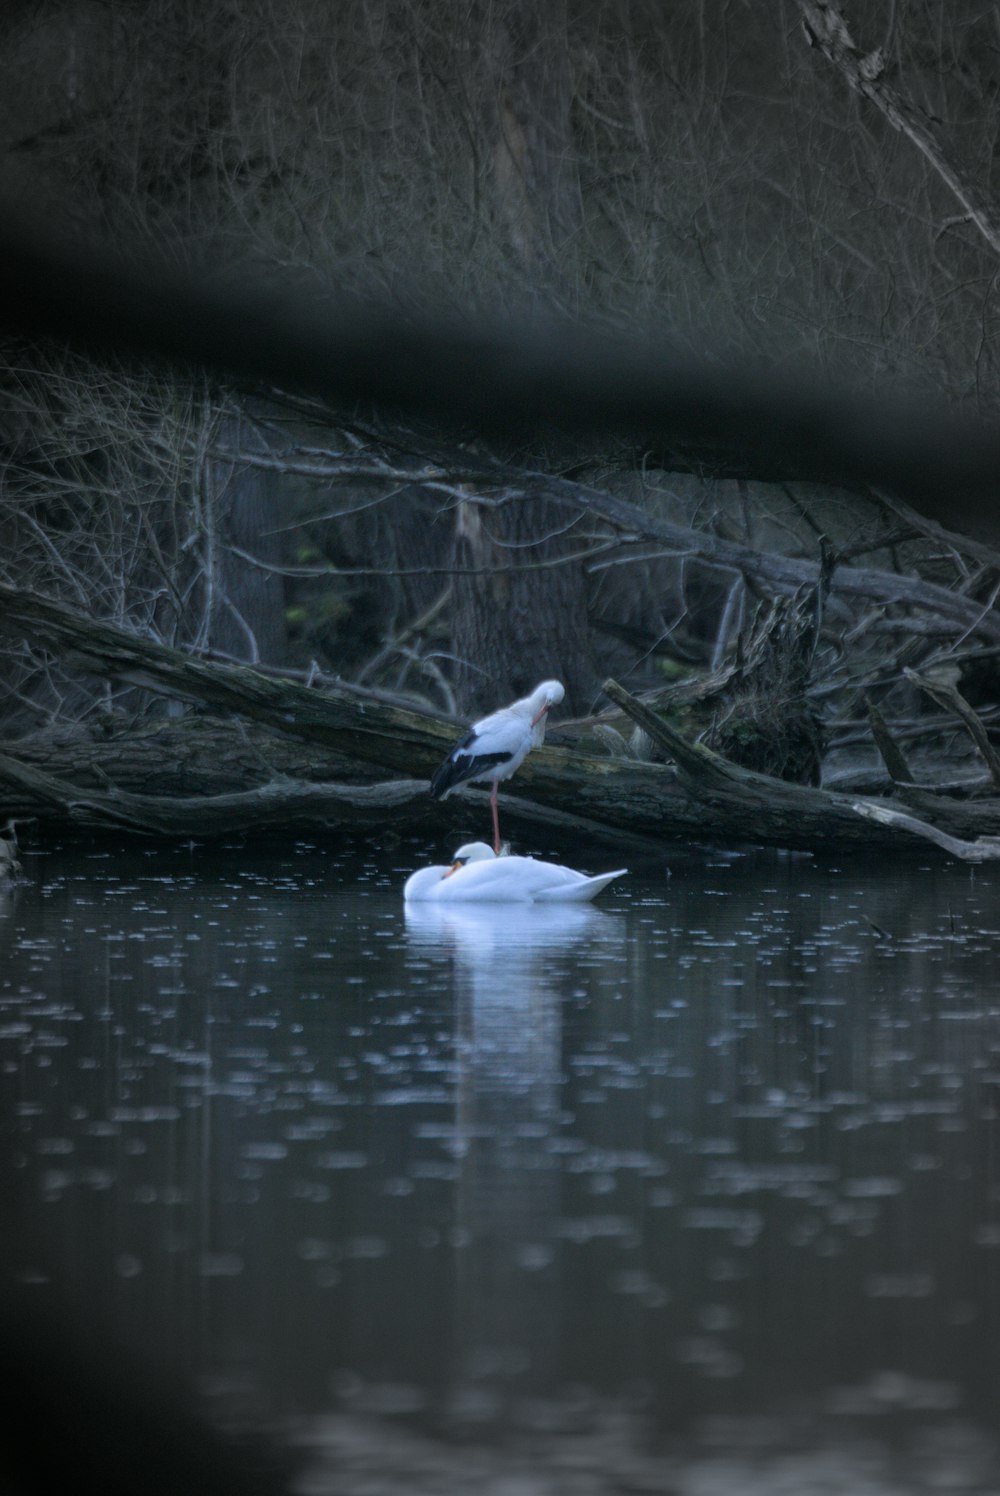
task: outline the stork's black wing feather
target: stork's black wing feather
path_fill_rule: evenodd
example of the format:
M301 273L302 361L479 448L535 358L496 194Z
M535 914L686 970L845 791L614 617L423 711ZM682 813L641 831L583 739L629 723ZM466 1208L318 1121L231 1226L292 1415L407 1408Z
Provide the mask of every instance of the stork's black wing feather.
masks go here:
M507 762L514 756L509 752L488 754L475 752L476 734L474 730L470 730L435 772L430 783L430 793L433 798L441 798L451 789L468 780L488 773L490 769Z

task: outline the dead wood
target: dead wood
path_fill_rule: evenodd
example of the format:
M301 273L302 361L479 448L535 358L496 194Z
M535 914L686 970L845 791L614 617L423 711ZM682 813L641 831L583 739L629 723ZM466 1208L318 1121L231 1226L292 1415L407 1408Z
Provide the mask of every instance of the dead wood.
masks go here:
M913 776L905 757L874 701L868 699L866 703L873 737L877 748L892 782L912 783Z
M743 827L746 839L819 850L864 845L901 847L897 832L912 833L913 827L897 819L898 815L911 822L915 818L885 802L866 800L812 786L789 783L731 763L701 743L691 742L611 679L604 684L605 693L675 760L682 783L692 801L704 806L704 824L708 824L723 811L733 831ZM939 832L938 845L950 851L949 841L965 842L1000 833L1000 801L960 803L924 792L923 802L943 825L931 828ZM889 834L885 840L855 834L859 815ZM882 809L892 813L885 816L874 814Z
M904 666L904 675L919 687L937 703L956 715L968 732L984 760L994 786L1000 787L1000 759L989 738L987 731L980 718L958 690L953 681L939 673L934 675L922 674Z
M600 488L573 479L526 468L456 448L444 453L437 449L431 462L424 453L394 454L390 463L377 449L344 457L329 453L324 464L312 463L312 476L380 482L410 483L448 494L454 501L511 504L543 501L561 506L573 514L586 513L606 523L624 539L662 547L665 554L695 556L707 565L737 573L758 583L766 590L794 594L806 591L817 598L818 624L827 595L910 610L995 642L1000 639L1000 620L993 610L947 587L914 575L844 564L842 556L821 545L819 562L762 550L708 531L685 526ZM258 459L279 471L298 471L286 453ZM282 568L284 574L336 574L334 568ZM246 563L273 570L249 554L241 553Z
M969 174L957 164L942 133L927 113L914 107L888 81L886 56L880 47L866 53L857 47L839 8L822 0L798 0L807 37L839 71L854 91L875 105L892 126L907 137L953 194L994 252L1000 253L1000 223L993 206Z
M963 840L947 834L930 824L885 805L869 801L856 801L854 807L857 813L881 825L893 826L935 844L961 860L977 862L1000 859L1000 836L979 837L974 841Z
M19 632L58 654L66 655L97 676L116 678L152 692L258 721L283 733L346 754L351 758L408 773L430 774L454 741L454 726L428 713L419 713L386 703L375 694L342 685L321 690L267 675L250 667L194 658L158 642L78 614L51 599L0 584L0 626L7 632Z
M806 695L829 576L828 571L820 585L793 598L774 597L766 608L761 606L737 640L737 672L733 684L725 692L705 737L706 743L731 762L792 782L815 783L820 782L824 733L820 714Z
M472 829L487 818L485 791L465 790L440 807L426 793L427 776L454 741L456 725L343 687L316 689L267 677L249 667L201 660L75 614L54 601L0 587L5 626L78 660L88 672L121 678L212 710L205 724L153 728L147 723L133 731L143 750L130 765L132 730L113 733L109 746L92 736L89 763L82 739L64 750L64 772L57 772L58 746L49 742L44 767L32 745L0 755L0 814L35 814L58 824L103 825L162 835L203 836L265 826L377 826ZM576 836L660 849L676 841L829 849L913 847L912 833L890 819L865 818L853 797L786 782L736 765L672 729L659 715L610 680L604 690L671 758L670 765L583 752L571 736L534 751L518 772L515 793L501 796L515 824L545 824ZM942 796L933 821L944 836L966 841L1000 831L1000 802L957 803ZM164 756L208 733L219 763L232 766L237 788L221 787L218 768L207 779L194 772L197 754L159 779L155 771L156 752ZM348 768L356 782L323 778L333 764ZM282 737L296 749L290 757L275 750ZM143 777L157 792L136 788Z
M284 831L404 829L465 839L473 822L485 824L489 816L487 792L466 788L461 798L442 806L429 799L426 780L394 780L365 785L273 780L249 790L209 795L157 795L129 792L111 784L101 790L46 773L0 751L0 803L17 805L19 816L67 827L122 830L158 837L187 837L203 839L280 827ZM504 803L505 822L532 828L543 827L559 835L626 848L632 853L650 855L664 850L658 839L508 794Z
M269 826L364 826L386 823L399 808L425 799L426 787L423 781L405 780L369 785L347 785L293 782L272 782L247 791L207 796L138 795L112 786L103 791L86 789L28 766L9 755L0 752L0 784L16 787L35 808L35 813L79 826L120 828L154 835L210 837L238 830L247 831Z
M105 716L93 715L81 722L38 732L6 746L21 762L57 779L66 779L82 789L103 790L110 787L141 795L212 795L252 789L271 781L334 782L348 784L375 783L385 778L384 768L311 741L306 741L244 717L215 715L206 711L190 711L181 716L132 718L121 712Z

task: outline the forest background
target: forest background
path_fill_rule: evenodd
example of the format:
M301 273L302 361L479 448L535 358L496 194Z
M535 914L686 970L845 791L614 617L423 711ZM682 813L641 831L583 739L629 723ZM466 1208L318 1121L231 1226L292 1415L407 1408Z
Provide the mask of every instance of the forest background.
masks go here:
M452 728L402 754L316 732L288 740L277 708L221 732L192 677L165 682L166 653L125 662L106 626L191 660L250 665L273 680L463 720L557 676L579 728L564 741L616 761L662 759L663 744L608 708L601 686L610 675L731 761L793 781L900 790L915 774L996 787L998 510L948 475L908 492L860 471L833 482L797 445L781 449L781 395L805 378L871 415L870 443L894 443L889 393L996 428L998 418L996 193L1000 9L970 0L862 0L849 14L806 0L689 0L667 7L648 0L447 5L433 0L229 0L53 3L9 6L0 22L0 189L9 214L44 223L51 238L186 275L208 290L274 286L321 321L333 306L378 304L403 326L508 327L529 338L582 326L591 341L650 331L682 366L741 369L772 394L777 440L763 458L721 420L696 442L557 430L499 437L214 371L18 334L0 348L0 582L4 589L3 801L10 813L46 815L90 796L83 818L107 819L106 794L151 794L216 796L285 784L372 783L408 763L423 773ZM973 734L980 758L943 768L942 754Z

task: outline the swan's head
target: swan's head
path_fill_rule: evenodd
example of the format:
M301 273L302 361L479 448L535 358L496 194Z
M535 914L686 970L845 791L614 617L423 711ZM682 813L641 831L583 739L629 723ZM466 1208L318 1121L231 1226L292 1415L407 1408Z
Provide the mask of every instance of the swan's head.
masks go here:
M543 682L536 687L527 700L532 727L543 719L550 707L559 703L564 699L565 691L562 683L557 680L551 680Z
M485 860L495 860L496 855L489 845L481 841L463 845L454 853L451 866L443 876L447 877L452 875L470 863Z

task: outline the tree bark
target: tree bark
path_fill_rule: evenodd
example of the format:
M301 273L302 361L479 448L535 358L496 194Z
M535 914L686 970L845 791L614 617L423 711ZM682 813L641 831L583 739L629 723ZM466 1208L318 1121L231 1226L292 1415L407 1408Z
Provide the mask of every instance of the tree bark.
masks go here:
M529 0L509 0L502 9L490 14L491 27L485 55L492 71L489 92L495 102L491 159L494 212L523 270L527 287L570 289L565 260L579 222L579 182L570 112L572 94L565 0L553 0L542 7Z
M9 813L92 827L112 827L162 836L194 836L203 838L272 826L346 827L384 825L400 807L425 799L424 781L405 780L368 785L277 781L264 784L251 790L184 796L138 794L112 787L97 791L47 774L0 751L0 784L21 794L24 803ZM413 819L430 819L425 804L415 807Z
M283 558L279 533L283 508L274 473L262 466L242 462L242 452L267 451L251 419L256 403L248 401L246 409L225 409L218 418L218 440L213 446L237 454L230 460L215 453L205 460L203 503L213 530L212 561L212 602L208 641L211 648L237 659L281 665L284 661L286 640L283 583L276 570L268 571L267 565L277 568ZM249 564L243 553L250 552L266 564L262 568Z
M488 578L456 576L453 594L452 627L456 698L463 709L476 716L527 693L542 679L559 678L566 688L569 709L580 714L590 708L599 683L589 647L587 582L581 563L564 559L577 545L565 538L566 514L540 493L530 501L487 509L470 501L457 507L453 557L456 568L488 569ZM573 241L578 218L579 188L570 115L571 93L564 0L543 7L531 0L511 0L490 20L485 56L491 75L486 89L495 106L490 117L493 207L506 239L521 267L526 287L547 287L563 298L573 290L567 284L566 249Z
M468 500L459 507L453 555L452 649L457 659L455 687L457 700L474 717L527 694L543 679L560 678L567 690L567 709L577 716L590 711L599 686L590 650L586 584L581 564L561 559L567 548L565 508L539 495L494 509Z
M268 782L373 784L386 778L385 767L290 734L248 718L190 710L182 715L148 717L137 721L118 714L104 719L93 712L82 722L36 733L3 746L23 764L53 778L68 780L85 791L113 788L137 795L185 796L194 794L207 796L246 790Z

